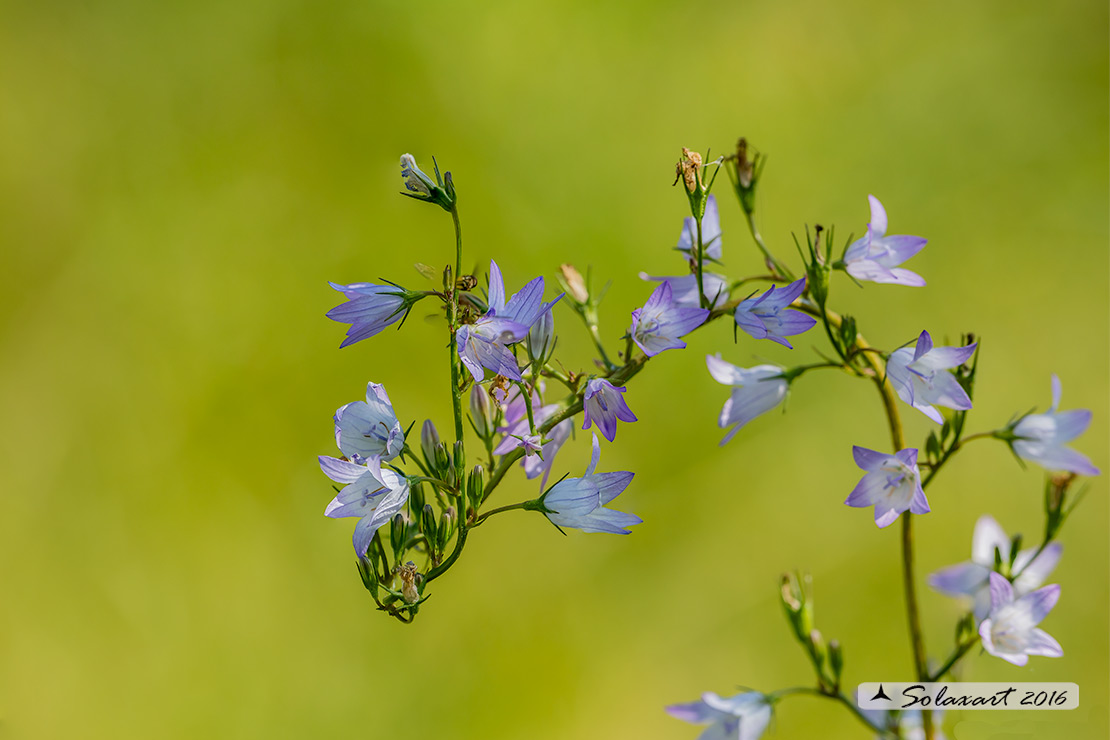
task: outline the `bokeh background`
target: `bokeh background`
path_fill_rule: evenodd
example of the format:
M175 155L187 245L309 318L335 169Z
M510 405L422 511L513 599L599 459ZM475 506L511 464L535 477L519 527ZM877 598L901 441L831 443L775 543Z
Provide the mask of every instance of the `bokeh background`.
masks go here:
M401 196L397 156L406 150L454 171L471 265L497 258L511 287L569 260L614 283L603 308L604 335L613 343L650 290L635 273L673 274L682 265L672 250L686 206L671 169L682 145L724 154L742 134L769 156L758 208L763 234L780 255L796 261L790 235L815 222L862 234L870 192L887 204L892 232L927 235L930 245L909 266L930 280L923 290L836 282L834 300L876 345L892 349L927 328L939 339L974 330L984 342L972 432L1049 403L1050 373L1062 376L1065 408L1093 408L1095 422L1077 446L1108 469L1108 13L1105 2L763 3L120 1L4 3L0 28L0 558L0 735L7 737L694 738L698 730L663 715L662 705L744 685L766 690L809 683L808 665L787 631L776 596L778 573L796 567L814 573L820 630L844 643L849 683L910 676L895 527L884 531L841 503L858 478L850 444L887 445L880 405L871 386L835 374L803 378L784 413L761 418L720 449L715 419L728 391L708 378L702 357L718 350L735 363L812 361L820 336L802 338L793 354L715 326L653 362L626 393L640 419L603 448L603 469L637 471L620 503L646 520L630 537L556 533L540 516L514 511L481 528L412 627L376 614L354 571L349 525L321 516L331 491L314 458L332 451L330 414L373 380L386 383L402 419L449 422L441 328L420 307L402 330L339 352L342 328L322 316L338 299L325 282L389 279L424 288L411 263L446 264L454 250L448 216ZM1018 669L989 656L971 656L965 679L1076 681L1082 708L1070 713L965 713L947 718L949 738L1107 738L1109 507L1101 477L1064 533L1060 604L1044 624L1067 653ZM917 520L919 575L968 558L973 522L985 511L1033 541L1041 529L1042 472L1019 467L1001 443L979 443L953 462L930 491L933 513ZM867 737L845 710L812 698L785 700L769 738ZM760 266L728 187L720 187L727 273L753 274ZM947 654L959 606L921 586L930 655ZM566 364L587 369L591 350L567 308L556 314ZM517 476L496 495L501 504L535 495L535 484ZM556 466L577 475L588 454L582 434ZM905 408L909 438L920 443L931 423Z

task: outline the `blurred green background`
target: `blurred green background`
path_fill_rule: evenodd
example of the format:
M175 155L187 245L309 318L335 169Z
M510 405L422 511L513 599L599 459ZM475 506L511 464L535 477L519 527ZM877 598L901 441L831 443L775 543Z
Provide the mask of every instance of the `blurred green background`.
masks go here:
M930 281L920 290L835 282L833 305L856 315L871 342L892 349L927 328L939 339L972 330L984 339L973 432L1050 401L1049 374L1061 374L1065 408L1093 408L1095 422L1077 446L1108 469L1107 5L1103 2L769 3L138 1L4 3L0 28L0 456L1 496L0 733L7 737L143 737L694 738L698 730L663 715L662 705L744 685L767 690L810 682L807 662L790 638L777 599L777 574L795 566L814 572L820 630L845 644L848 682L909 677L896 528L882 531L842 502L859 477L849 446L886 447L880 403L869 385L836 375L806 377L794 387L787 413L760 418L722 450L714 420L728 392L705 373L704 354L721 350L733 363L813 361L816 332L792 354L716 326L655 361L627 390L639 419L603 448L602 469L637 471L620 504L646 519L630 538L558 533L537 515L513 511L482 527L412 627L375 614L352 564L350 525L321 516L332 493L314 458L332 452L331 413L374 380L386 384L401 418L449 423L441 329L419 308L403 329L339 352L342 328L322 316L338 299L325 283L387 279L425 288L410 264L452 259L450 218L401 196L397 157L406 150L455 172L470 265L498 259L511 289L567 260L614 282L603 308L604 333L613 343L650 290L635 273L673 274L684 197L670 182L680 146L726 153L741 134L769 155L758 219L770 245L797 265L790 235L815 222L862 234L870 192L887 204L892 232L927 235L930 246L908 265ZM1107 738L1109 513L1104 475L1065 531L1061 603L1044 624L1067 654L1018 669L986 655L968 660L965 679L1077 681L1082 707L1072 713L967 713L948 717L949 737ZM985 511L1034 540L1041 529L1041 471L1020 469L1002 444L981 442L953 462L930 491L933 514L917 519L919 575L968 558L973 522ZM843 708L799 697L783 702L770 738L867 737ZM759 271L738 207L721 186L726 270L734 277ZM929 653L946 655L959 606L921 586ZM568 310L556 313L566 363L586 369L591 352ZM588 435L560 454L556 475L581 473ZM501 504L535 495L520 475L496 494ZM920 444L931 422L903 407L909 439Z

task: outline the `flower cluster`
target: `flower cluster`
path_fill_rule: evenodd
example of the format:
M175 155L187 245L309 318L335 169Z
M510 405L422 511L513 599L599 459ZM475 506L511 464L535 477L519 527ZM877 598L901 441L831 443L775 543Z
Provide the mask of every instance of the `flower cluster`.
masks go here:
M866 232L834 259L832 230L806 228L801 270L794 272L771 253L754 224L755 203L764 160L742 139L734 155L709 162L685 148L675 170L689 205L675 248L682 260L680 274L640 278L658 283L619 323L625 334L603 332L600 308L604 293L568 263L558 269L564 291L545 301L546 281L538 275L508 296L500 264L491 259L487 275L464 275L457 195L450 172L428 176L408 153L400 158L405 195L449 211L456 229L456 257L433 290L410 290L393 283L330 283L345 298L326 317L348 326L340 347L352 346L402 322L419 300L432 299L443 312L453 432L442 438L433 420L423 421L416 450L383 385L370 382L364 399L341 406L333 417L338 454L317 459L337 492L325 509L328 518L357 518L352 539L361 578L379 609L406 623L415 619L429 584L457 563L471 532L495 515L520 510L540 513L558 529L626 535L641 518L611 506L635 478L632 471L597 472L603 439L615 445L619 423L634 424L648 410L627 387L636 374L666 351L686 349L689 335L721 318L736 344L765 339L782 347L758 346L792 357L797 344L829 339L818 363L739 365L714 352L705 356L709 376L730 390L717 420L726 444L755 419L783 405L795 380L829 368L874 386L880 394L890 445L851 445L852 459L864 473L843 501L849 507L870 509L878 529L901 522L902 569L917 681L941 680L977 644L988 654L1022 667L1033 656L1059 657L1062 646L1039 626L1059 600L1060 586L1044 584L1062 557L1058 535L1080 496L1068 496L1075 477L1100 473L1086 456L1069 446L1091 424L1090 410L1060 411L1061 381L1052 376L1052 404L1045 413L1028 413L997 429L967 435L964 428L973 406L979 345L971 336L941 347L918 325L903 326L905 345L883 350L865 341L857 319L829 310L833 271L843 271L853 281L921 287L926 280L901 266L928 243L921 236L887 235L887 210L872 194ZM931 512L926 490L949 460L976 439L1005 441L1019 460L1037 463L1052 474L1045 487L1045 531L1039 545L1023 548L1020 534L1009 537L990 515L975 523L970 560L934 572L927 581L935 590L967 602L951 657L931 668L917 609L912 530L914 518ZM756 740L766 732L778 701L799 692L838 700L881 737L941 738L937 711L883 715L858 711L842 690L844 651L838 640L826 640L814 623L811 581L806 575L784 575L780 597L794 637L812 665L816 685L767 693L745 691L729 698L707 691L699 701L666 707L670 716L706 727L700 738ZM719 168L726 167L766 274L726 276L719 202L711 191ZM576 314L597 351L591 362L557 356L555 308ZM549 483L562 448L593 426L591 459L583 475ZM526 480L540 479L537 497L494 507L489 500L519 461ZM908 445L901 417L908 406L934 422L922 445ZM852 480L841 480L839 496L820 491L825 506L837 506ZM933 496L938 507L952 507L952 497ZM473 436L465 433L464 397ZM439 273L420 265L425 278Z

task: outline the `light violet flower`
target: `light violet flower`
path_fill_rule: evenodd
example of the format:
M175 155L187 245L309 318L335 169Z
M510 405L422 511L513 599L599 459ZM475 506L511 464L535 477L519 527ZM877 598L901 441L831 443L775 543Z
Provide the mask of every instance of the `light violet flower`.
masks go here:
M394 459L404 447L404 432L394 413L390 400L383 385L370 382L367 387L366 401L348 403L337 410L334 417L337 445L346 457L358 460L375 457L385 461Z
M626 388L615 386L604 378L594 378L588 382L584 396L584 423L582 429L588 429L594 423L609 442L614 440L618 421L635 422L637 418L626 404L622 394L626 392Z
M400 156L400 165L402 169L402 175L406 189L417 197L428 200L432 199L433 191L437 189L437 184L417 166L414 156L407 153Z
M680 338L704 323L710 312L706 309L679 306L673 299L672 286L667 282L662 282L653 292L643 307L632 311L632 323L629 331L634 342L649 356L654 356L667 349L685 348L686 344Z
M1044 414L1028 414L1013 425L1012 434L1019 438L1012 441L1013 451L1021 458L1035 463L1051 471L1066 471L1086 475L1098 475L1100 471L1081 453L1064 445L1083 433L1090 424L1092 413L1088 410L1058 411L1061 394L1061 384L1057 376L1052 375L1052 407Z
M853 446L853 457L860 468L867 471L845 502L848 506L860 508L874 506L875 523L881 528L889 526L907 509L915 514L924 514L930 511L921 483L917 462L918 450L911 448L903 449L892 455L857 446Z
M887 236L887 215L880 201L872 195L868 195L872 216L866 235L853 243L847 248L843 260L846 270L852 277L861 280L918 287L925 285L925 279L913 272L897 266L917 254L926 244L927 240L918 236L895 235Z
M375 335L390 325L402 320L414 301L413 294L398 286L367 283L341 284L329 282L330 287L344 294L348 300L326 312L327 318L350 325L340 346L342 348Z
M545 435L546 439L538 455L527 455L522 461L526 477L530 480L542 475L541 490L545 487L556 455L570 436L573 428L573 421L568 418L558 423ZM530 435L530 429L523 397L518 387L514 386L506 401L505 410L505 425L497 430L505 435L492 452L496 455L506 454L520 445L519 438ZM533 417L537 427L562 408L559 404L541 405L540 396L533 393Z
M585 532L623 534L630 534L626 528L643 522L640 518L632 514L604 508L629 485L634 475L630 472L595 473L600 454L600 445L595 433L591 461L582 478L565 479L555 484L541 499L546 515L551 522L560 527L577 528Z
M750 368L741 368L731 364L717 356L707 355L706 360L710 374L716 381L733 389L720 414L718 424L721 429L736 424L718 444L724 445L748 422L781 403L787 395L788 383L782 376L782 368L772 365L761 365Z
M524 340L532 327L563 295L548 303L541 302L545 283L542 277L537 277L506 301L502 276L496 262L490 261L489 311L473 324L463 325L455 334L460 359L477 382L483 380L484 368L515 381L521 379L515 357L507 345Z
M1064 653L1058 642L1044 631L1036 627L1054 607L1059 597L1060 589L1058 585L1046 586L1016 599L1010 583L1000 574L992 572L990 578L991 609L988 617L980 623L979 632L985 652L1019 666L1025 666L1030 655L1061 657Z
M692 274L680 276L652 276L640 271L639 276L642 280L649 281L665 282L671 286L673 299L676 305L684 307L700 308L700 302L698 296L696 275ZM729 298L729 288L727 279L723 276L715 273L703 272L703 292L710 308L716 308L727 302Z
M772 287L760 296L746 299L737 306L734 316L737 325L752 337L758 339L769 339L792 349L794 347L784 337L803 333L815 326L815 319L799 311L787 308L805 291L806 279L802 278L783 288Z
M772 718L772 707L765 696L758 692L750 691L728 698L722 697L712 692L703 693L701 701L667 706L664 710L673 717L696 725L710 725L699 735L698 740L756 740L763 735Z
M705 250L705 257L718 262L722 255L722 244L717 203L714 195L709 195L706 202L704 214L702 218L702 243ZM697 243L697 228L693 216L684 218L682 230L676 249L681 252L689 259L695 259L694 248Z
M403 508L409 497L409 485L407 479L388 469L382 471L378 458L370 458L364 465L320 455L319 463L324 473L334 482L346 484L326 508L325 515L331 518L360 517L353 532L353 546L359 557L364 556L375 533L382 525L387 523Z
M936 423L943 424L943 418L933 404L957 410L967 410L972 408L970 398L948 369L958 367L972 357L977 347L976 343L961 347L934 347L931 337L927 331L922 331L913 350L906 347L894 351L888 360L886 372L892 385L902 400L920 411Z
M995 550L999 550L1003 562L1009 563L1012 542L995 520L988 515L982 515L976 523L972 543L972 560L946 568L929 575L928 582L932 588L952 596L961 597L971 597L974 603L974 612L977 619L983 619L990 610L990 598L989 577L995 566ZM1062 554L1062 544L1052 542L1034 559L1038 548L1031 548L1019 551L1013 563L1013 572L1020 574L1013 584L1014 594L1019 597L1034 590L1044 582L1054 569Z

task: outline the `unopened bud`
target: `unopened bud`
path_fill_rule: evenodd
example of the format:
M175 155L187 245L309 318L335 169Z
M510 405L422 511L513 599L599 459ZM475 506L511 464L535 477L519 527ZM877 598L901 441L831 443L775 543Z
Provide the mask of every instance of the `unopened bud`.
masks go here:
M445 443L439 441L434 448L434 469L442 476L446 476L452 467Z
M411 484L408 504L410 513L414 520L418 521L422 510L425 504L425 497L424 484L418 481Z
M577 303L584 304L589 301L589 294L584 281L580 273L572 265L564 263L560 265L561 282L564 288L571 299Z
M477 434L484 440L488 439L495 432L496 416L496 410L486 390L480 384L474 384L470 396L470 414Z
M422 508L421 525L421 531L429 542L434 544L437 534L437 528L435 518L434 510L431 504L427 504Z
M390 525L390 540L395 558L398 559L405 548L407 536L406 529L406 522L403 514L399 513L392 518Z
M412 561L408 561L399 569L398 574L402 582L401 594L406 603L411 604L419 600L420 596L418 585L422 579L417 569L416 565Z
M831 640L828 646L829 664L835 684L839 685L840 678L843 670L843 653L839 641L835 640Z
M827 656L827 649L824 643L822 635L817 629L812 629L809 635L809 641L812 646L816 661L820 664L824 664Z
M425 420L421 429L421 449L426 462L430 469L436 469L436 448L440 443L440 437L434 423L430 420Z
M467 486L467 493L472 506L476 511L479 507L482 501L484 493L484 468L480 465L476 465L470 473Z
M366 556L360 556L356 563L360 576L365 588L375 594L378 581L377 572L372 562Z
M549 309L541 314L538 320L532 326L527 336L526 343L526 349L530 359L541 364L546 362L554 346L554 323L553 312Z

